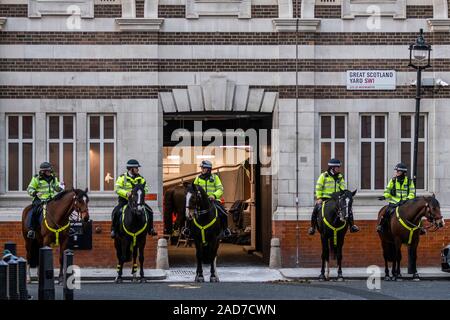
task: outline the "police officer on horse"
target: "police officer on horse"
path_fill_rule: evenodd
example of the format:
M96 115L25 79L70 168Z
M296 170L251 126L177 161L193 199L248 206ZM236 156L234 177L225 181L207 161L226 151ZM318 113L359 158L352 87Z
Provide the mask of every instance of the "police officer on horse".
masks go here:
M200 175L195 179L193 183L202 187L208 195L210 199L213 203L218 211L218 215L220 219L223 232L223 237L229 237L231 233L228 227L228 216L226 210L223 206L220 200L224 192L224 189L221 181L218 175L212 173L212 164L209 160L204 160L200 165L202 171ZM187 227L183 229L182 233L187 237L191 236L190 235L190 219L187 222Z
M333 158L329 160L328 167L327 171L323 172L319 177L316 184L316 203L313 210L311 218L311 226L308 231L308 235L313 235L315 231L317 220L318 215L321 210L324 201L331 198L331 195L336 192L342 191L346 189L346 185L344 177L340 172L341 161ZM353 214L352 210L349 210L348 220L350 227L350 232L359 232L359 227L355 225L353 219Z
M48 202L50 200L59 192L63 190L63 186L59 182L53 171L52 165L48 162L44 162L40 164L40 169L39 173L33 176L28 186L27 191L29 195L33 198L32 205L30 221L31 221L28 233L27 234L27 238L34 239L35 235L36 228L38 227L40 214L41 206L44 202Z
M146 194L149 192L149 188L147 184L145 179L139 173L139 169L141 166L138 161L134 159L130 159L126 165L127 171L118 178L115 184L115 191L118 195L118 205L113 209L112 216L111 234L111 238L115 238L118 234L118 232L120 225L120 215L123 207L128 204L128 200L135 185L138 184L144 185L144 189ZM145 206L148 216L148 235L157 235L153 227L153 215L152 211L146 203Z
M395 172L394 176L389 182L384 192L384 196L377 198L380 200L387 200L389 203L388 207L380 217L378 224L376 228L377 232L382 233L383 231L385 222L389 219L391 214L395 211L397 207L402 205L408 200L415 198L415 186L413 181L406 175L408 171L407 166L403 163L398 163L394 168ZM421 233L424 233L424 229L421 229Z

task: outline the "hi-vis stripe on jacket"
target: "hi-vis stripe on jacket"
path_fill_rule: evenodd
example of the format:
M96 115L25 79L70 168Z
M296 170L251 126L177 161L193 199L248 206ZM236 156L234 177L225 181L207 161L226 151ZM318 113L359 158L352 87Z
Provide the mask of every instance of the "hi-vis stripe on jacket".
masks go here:
M197 185L199 185L205 190L208 195L209 196L213 195L216 199L220 199L222 196L224 192L223 186L221 181L218 175L212 174L211 173L211 177L207 180L200 178L200 176L195 179L193 183Z
M115 192L121 197L128 200L127 193L132 191L134 185L139 184L145 185L144 189L146 194L149 192L149 188L145 180L142 176L138 175L134 178L130 176L127 171L127 173L122 174L117 180L115 184Z
M339 173L336 180L331 176L330 176L328 172L323 172L319 177L316 184L316 199L325 198L331 198L331 195L335 192L341 191L346 189L346 184L343 175Z
M405 177L402 185L396 178L391 179L388 184L384 192L384 197L391 203L397 203L403 200L409 200L415 198L415 187L414 182L407 177ZM395 180L395 187L394 185L394 179Z

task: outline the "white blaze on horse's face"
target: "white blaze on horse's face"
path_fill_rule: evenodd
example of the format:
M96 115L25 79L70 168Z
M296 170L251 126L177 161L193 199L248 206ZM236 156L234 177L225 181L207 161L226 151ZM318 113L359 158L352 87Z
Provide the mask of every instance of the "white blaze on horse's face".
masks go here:
M345 199L346 203L346 217L348 217L349 213L349 207L350 199L348 198Z
M186 195L186 204L185 206L186 210L185 215L186 213L186 218L189 218L190 217L189 206L190 199L192 195L189 191Z
M138 196L137 203L139 206L142 202L141 203L142 190L138 190L137 193Z

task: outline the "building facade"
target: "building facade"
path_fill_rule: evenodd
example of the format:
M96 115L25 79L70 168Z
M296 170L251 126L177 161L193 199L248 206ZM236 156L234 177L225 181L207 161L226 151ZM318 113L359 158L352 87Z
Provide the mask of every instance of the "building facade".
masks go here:
M409 66L409 45L414 42L420 29L424 29L426 39L432 46L432 67L422 75L433 83L423 88L420 125L418 195L436 193L446 219L450 208L450 88L444 84L450 83L450 0L430 0L355 1L349 0L242 0L238 1L156 0L86 0L78 1L0 0L0 242L14 239L23 251L20 236L20 212L30 200L24 191L42 161L51 160L65 184L90 189L92 217L95 225L94 253L81 252L80 258L87 266L115 265L112 242L109 238L110 211L114 205L113 182L122 173L129 158L140 159L143 173L151 187L149 202L155 211L158 231L162 232L162 154L164 113L217 112L271 113L277 134L271 148L278 161L272 175L272 236L280 238L283 266L316 266L320 261L318 236L308 237L306 233L313 204L315 181L330 157L341 158L349 189L358 189L354 210L361 232L347 237L344 255L344 265L361 266L382 263L381 250L375 228L377 213L382 204L377 200L392 174L393 166L401 160L411 167L413 150L416 73ZM419 265L439 265L439 252L450 240L450 230L446 227L436 233L422 236ZM349 89L349 71L396 72L391 88L378 87L356 90ZM149 266L154 262L156 239L148 245ZM298 180L295 175L297 158L300 164ZM298 189L299 211L296 206L297 184ZM300 129L296 135L296 116Z

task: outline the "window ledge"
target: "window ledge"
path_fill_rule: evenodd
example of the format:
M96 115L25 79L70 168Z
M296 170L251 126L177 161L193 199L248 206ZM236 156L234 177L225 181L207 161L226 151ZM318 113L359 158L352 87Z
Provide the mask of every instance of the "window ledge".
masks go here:
M164 18L116 18L116 23L118 24L121 31L154 31L156 32L160 31L161 26L164 21Z
M430 27L432 32L449 32L450 30L450 19L429 19L427 21Z
M272 20L274 26L277 32L295 32L297 27L297 19L299 22L299 31L310 31L317 32L321 21L320 19L306 19L286 18L277 18Z

